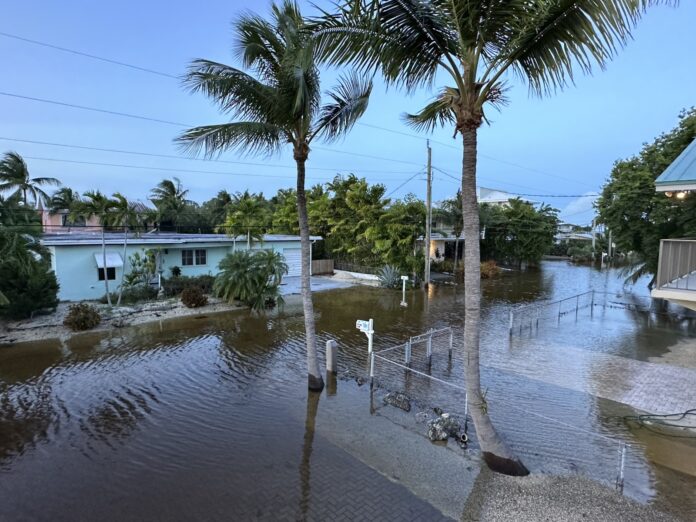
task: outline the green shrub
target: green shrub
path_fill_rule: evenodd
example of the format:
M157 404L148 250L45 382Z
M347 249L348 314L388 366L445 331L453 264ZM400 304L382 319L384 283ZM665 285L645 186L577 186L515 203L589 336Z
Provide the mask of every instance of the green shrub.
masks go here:
M181 273L181 268L177 266L172 266L170 269L170 270L172 277L180 277L182 272Z
M207 274L192 277L186 276L172 277L162 281L165 296L170 297L175 297L180 295L184 289L193 286L198 287L203 293L208 294L212 293L215 277Z
M216 295L230 302L238 300L249 306L254 310L260 310L284 303L278 289L282 278L288 271L284 258L280 253L269 250L262 250L252 253L246 250L232 253L226 256L219 264L220 272L216 278L213 289Z
M135 304L155 300L158 294L158 290L157 287L147 284L141 284L143 283L124 288L122 295L121 304ZM111 299L112 303L116 303L118 299L118 292L111 292ZM103 304L107 303L106 294L100 298L100 302Z
M380 268L377 275L381 286L387 288L399 288L401 285L401 273L398 268L390 265L385 265L384 267Z
M0 308L0 314L13 319L22 319L32 317L36 311L55 309L58 303L57 295L59 287L55 274L47 263L42 261L36 261L32 258L27 264L0 261L0 290L8 303Z
M203 306L207 304L207 297L198 286L189 286L182 291L181 296L181 302L188 308L195 308Z
M101 321L101 317L98 311L94 306L84 303L80 303L71 305L63 323L67 327L74 331L80 331L89 330L97 326Z

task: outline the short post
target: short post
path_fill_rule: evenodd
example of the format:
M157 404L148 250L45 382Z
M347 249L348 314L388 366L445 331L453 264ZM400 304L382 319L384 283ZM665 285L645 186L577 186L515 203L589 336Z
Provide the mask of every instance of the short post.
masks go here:
M453 346L453 332L452 328L450 328L449 347L448 354L450 362L452 360Z
M579 299L580 295L577 295L576 298L576 312L575 317L577 322L578 317L579 303Z
M513 333L513 312L514 311L510 310L509 315L509 336L512 337Z
M594 288L591 292L591 318L593 317L593 313L595 298L595 293Z
M373 350L373 336L374 332L373 323L373 319L369 319L369 330L367 334L368 338L368 353L372 354Z
M405 346L405 363L406 365L410 365L411 359L411 339L410 337Z
M368 341L368 354L372 354L374 329L373 324L373 319L367 320L356 320L356 328L360 331L366 334Z
M616 483L616 487L622 494L624 487L624 470L625 466L626 446L625 442L621 442L619 454L620 454L619 461L619 470Z
M558 319L558 324L560 324L561 315L562 301L563 300L559 301Z
M431 328L428 333L429 333L427 343L427 351L428 363L429 367L431 365L432 357L432 335L433 329Z
M407 303L405 299L406 295L406 283L408 280L408 276L401 276L402 284L402 299L400 305L400 306L405 307L407 307Z
M375 359L375 354L372 352L370 352L370 372L369 370L370 376L370 389L372 390L374 385L374 381Z
M326 370L335 376L337 373L337 355L338 345L335 340L328 340L326 343Z

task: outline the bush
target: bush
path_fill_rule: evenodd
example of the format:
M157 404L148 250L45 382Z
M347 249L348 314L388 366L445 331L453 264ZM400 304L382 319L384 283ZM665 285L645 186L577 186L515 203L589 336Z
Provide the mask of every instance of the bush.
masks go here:
M156 299L159 290L154 286L140 283L133 286L124 288L122 295L121 304L134 304L149 301ZM111 293L111 303L116 303L118 299L118 292ZM106 294L100 298L100 302L104 304L107 303Z
M489 260L481 263L481 279L486 279L491 278L496 276L500 274L500 269L497 265L495 261Z
M176 278L181 276L181 268L177 266L172 266L170 269L170 270L172 277Z
M55 309L58 303L57 295L59 287L55 274L47 263L33 260L27 264L0 261L0 291L5 297L7 304L0 308L0 314L15 319L22 319L32 317L35 312L47 309Z
M400 288L401 284L401 273L396 267L389 265L385 265L384 267L380 268L377 275L379 279L380 285L385 288Z
M73 331L80 331L89 330L97 326L101 321L101 317L98 311L95 307L85 303L70 305L68 313L65 318L63 324Z
M179 296L187 287L195 286L199 288L204 294L212 294L215 277L208 274L192 277L185 276L173 277L162 281L165 296L170 297Z
M443 273L454 273L454 260L446 259L440 262L435 262L431 263L431 271Z
M182 291L181 296L181 302L188 308L195 308L203 306L207 304L207 296L203 293L199 287L195 286L189 286Z
M252 253L246 250L228 254L219 264L220 272L216 278L213 289L216 295L231 303L236 300L241 301L256 311L283 304L283 300L279 290L283 275L287 274L288 268L282 254L269 250L262 250Z

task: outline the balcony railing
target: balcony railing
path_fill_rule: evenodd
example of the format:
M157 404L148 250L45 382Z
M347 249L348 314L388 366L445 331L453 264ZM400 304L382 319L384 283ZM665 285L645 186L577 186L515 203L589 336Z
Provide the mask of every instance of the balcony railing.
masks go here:
M687 290L696 291L696 240L666 239L661 241L660 246L659 263L656 284L656 289L673 290Z

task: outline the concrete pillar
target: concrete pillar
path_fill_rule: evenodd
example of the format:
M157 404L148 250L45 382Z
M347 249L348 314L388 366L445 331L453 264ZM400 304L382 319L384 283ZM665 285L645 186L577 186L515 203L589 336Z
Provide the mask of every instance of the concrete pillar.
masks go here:
M326 343L326 370L334 375L337 373L337 359L338 345L335 340L328 340Z

